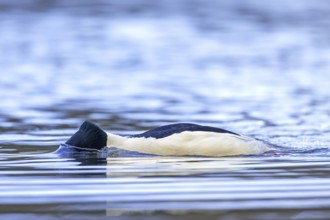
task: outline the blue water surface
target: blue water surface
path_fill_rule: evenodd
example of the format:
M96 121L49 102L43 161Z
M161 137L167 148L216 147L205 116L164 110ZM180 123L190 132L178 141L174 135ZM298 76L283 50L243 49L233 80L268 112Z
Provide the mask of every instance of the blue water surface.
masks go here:
M330 219L329 171L330 135L330 2L325 0L280 0L258 1L221 0L213 1L191 0L163 0L157 1L135 0L70 0L36 1L0 0L0 191L0 211L3 219L67 219L78 218L83 219L116 217L120 219L177 219L199 219L206 216L211 219ZM219 158L160 157L114 158L60 158L50 153L73 134L84 120L91 120L107 130L123 135L141 132L154 127L176 122L190 122L219 127L260 139L274 146L276 153L258 156Z

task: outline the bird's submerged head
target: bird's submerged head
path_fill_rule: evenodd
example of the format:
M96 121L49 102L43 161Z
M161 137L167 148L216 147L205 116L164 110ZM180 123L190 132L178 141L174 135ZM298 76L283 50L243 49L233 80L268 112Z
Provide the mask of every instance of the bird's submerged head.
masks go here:
M78 131L69 138L65 143L66 144L61 144L59 148L57 149L55 153L62 154L72 154L79 153L81 154L102 152L102 150L107 144L107 135L105 131L104 131L96 125L88 121L85 121L80 127Z

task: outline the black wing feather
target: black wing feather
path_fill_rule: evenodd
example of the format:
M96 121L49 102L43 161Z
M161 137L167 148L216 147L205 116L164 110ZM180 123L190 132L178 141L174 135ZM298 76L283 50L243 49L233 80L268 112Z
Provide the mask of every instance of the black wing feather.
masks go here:
M174 134L179 133L186 131L204 131L209 132L224 133L228 133L237 135L239 135L235 133L224 129L208 126L203 126L195 124L187 123L179 123L175 124L172 124L159 127L156 128L137 135L133 135L130 137L136 137L155 138L157 139L166 137Z

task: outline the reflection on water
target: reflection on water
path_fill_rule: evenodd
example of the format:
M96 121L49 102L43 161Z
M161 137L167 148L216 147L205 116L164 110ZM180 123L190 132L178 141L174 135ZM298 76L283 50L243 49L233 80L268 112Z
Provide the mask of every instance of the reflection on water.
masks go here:
M209 2L197 0L126 1L80 0L29 1L1 0L0 5L0 93L1 100L0 117L0 208L3 219L37 218L54 219L59 216L69 219L73 216L85 219L93 217L106 218L106 214L130 218L156 219L175 218L198 219L202 217L228 219L330 219L329 175L330 135L329 88L330 80L329 69L330 45L328 28L330 21L330 3L322 0L230 1L221 0ZM109 130L121 134L129 134L173 122L191 122L220 127L264 140L275 146L276 151L259 156L216 158L182 157L100 158L59 158L49 153L69 137L86 118Z
M40 216L51 216L55 214L82 216L95 214L101 217L124 215L128 218L136 218L136 215L146 217L150 216L157 217L178 215L188 218L193 214L199 217L203 215L213 217L221 215L227 218L248 216L252 219L263 219L269 215L274 219L287 217L308 218L315 210L319 213L318 217L328 216L330 203L329 197L330 181L328 175L330 168L330 163L327 158L321 157L308 158L304 157L242 157L216 158L182 157L123 158L93 159L86 161L82 158L70 159L63 159L48 155L47 157L39 155L16 159L16 161L1 163L2 175L0 186L1 192L1 211L8 214L14 211L33 213Z

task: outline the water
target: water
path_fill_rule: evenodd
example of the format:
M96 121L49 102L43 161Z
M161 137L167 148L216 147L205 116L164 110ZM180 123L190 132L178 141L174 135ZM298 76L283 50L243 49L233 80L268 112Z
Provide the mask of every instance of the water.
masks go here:
M203 217L215 219L330 219L329 171L330 139L329 83L330 33L328 29L330 21L330 5L328 1L252 1L169 1L70 1L17 1L1 0L0 5L0 101L0 204L1 219L49 219L96 218L103 219L115 216L119 219L199 219ZM120 134L131 134L173 122L190 122L220 127L261 139L273 145L277 152L257 156L243 156L219 158L180 157L84 158L60 158L51 153L75 131L83 120L91 120L107 130Z

